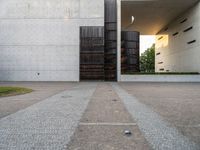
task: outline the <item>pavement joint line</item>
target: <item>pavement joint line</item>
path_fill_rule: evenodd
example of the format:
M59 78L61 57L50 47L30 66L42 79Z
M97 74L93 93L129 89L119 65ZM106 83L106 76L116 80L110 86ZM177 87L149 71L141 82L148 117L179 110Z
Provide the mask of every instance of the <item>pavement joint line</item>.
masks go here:
M139 128L148 142L149 142L153 149L158 150L200 150L200 146L195 143L187 138L187 137L182 135L177 129L171 126L171 124L164 120L160 115L155 112L149 107L146 105L142 103L136 98L132 95L127 92L116 83L111 83L112 86L123 102L128 111L136 121Z
M65 149L67 144L70 142L71 138L75 131L83 114L86 109L91 98L93 94L96 89L97 85L96 83L87 83L83 85L80 85L75 88L70 89L43 100L40 102L21 110L15 113L0 119L0 149L14 149L18 150L27 149L33 149L56 150ZM65 95L72 95L73 97L69 99L61 98Z
M135 123L118 123L112 122L114 123L109 122L101 123L86 123L82 122L80 123L79 124L79 125L84 126L137 126L137 124Z
M175 125L175 126L187 128L200 128L200 124L196 125Z

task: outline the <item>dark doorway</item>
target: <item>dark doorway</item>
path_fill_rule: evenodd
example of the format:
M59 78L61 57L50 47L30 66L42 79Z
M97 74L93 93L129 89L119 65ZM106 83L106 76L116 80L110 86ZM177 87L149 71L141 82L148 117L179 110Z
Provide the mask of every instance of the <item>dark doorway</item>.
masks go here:
M104 27L102 26L84 26L80 27L80 80L104 80Z

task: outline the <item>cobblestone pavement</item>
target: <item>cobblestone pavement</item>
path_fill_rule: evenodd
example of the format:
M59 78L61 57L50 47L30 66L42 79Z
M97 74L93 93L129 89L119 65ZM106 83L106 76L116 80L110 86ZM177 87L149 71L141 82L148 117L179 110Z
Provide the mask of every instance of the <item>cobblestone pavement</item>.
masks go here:
M32 87L36 92L34 93L6 98L0 98L0 116L3 116L0 120L0 149L5 150L9 149L22 150L34 149L55 150L123 150L147 150L151 149L160 150L187 150L196 150L200 149L198 143L200 134L198 134L199 126L199 107L200 92L197 92L200 86L199 84L167 83L168 84L154 83L120 83L92 82L70 83L34 83L30 82L16 83L0 83L0 85L20 85L24 87ZM123 134L125 130L129 130L132 134L128 135ZM178 108L186 105L190 108L185 107L186 112ZM35 102L25 102L30 100L37 99ZM195 128L196 131L187 130L189 128ZM7 109L2 109L4 104ZM6 114L5 110L10 110ZM183 127L186 129L183 133ZM192 105L193 101L195 105ZM197 136L194 136L196 132ZM193 111L188 111L190 109Z
M81 117L96 87L96 83L85 83L66 91L62 92L44 100L40 102L1 119L0 122L0 149L5 150L30 150L34 149L57 150L65 149L67 144L70 140L70 138L74 132Z

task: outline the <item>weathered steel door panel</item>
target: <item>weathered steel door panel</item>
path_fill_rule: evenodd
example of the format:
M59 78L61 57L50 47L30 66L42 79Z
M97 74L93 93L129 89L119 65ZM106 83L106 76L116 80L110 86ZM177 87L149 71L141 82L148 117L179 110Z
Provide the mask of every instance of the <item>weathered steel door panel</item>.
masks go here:
M104 80L104 27L100 26L83 26L85 27L80 27L80 80Z

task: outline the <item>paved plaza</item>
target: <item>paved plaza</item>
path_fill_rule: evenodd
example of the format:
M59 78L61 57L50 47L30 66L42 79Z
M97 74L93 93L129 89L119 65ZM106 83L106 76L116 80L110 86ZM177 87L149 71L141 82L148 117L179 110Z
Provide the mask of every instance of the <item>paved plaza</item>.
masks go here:
M58 150L138 150L200 150L200 83L127 83L123 82L119 83L111 82L22 82L0 82L0 86L17 86L30 88L34 90L32 93L10 97L6 97L0 98L0 149L5 150L26 150L30 149ZM123 132L127 130L132 133L127 135Z

